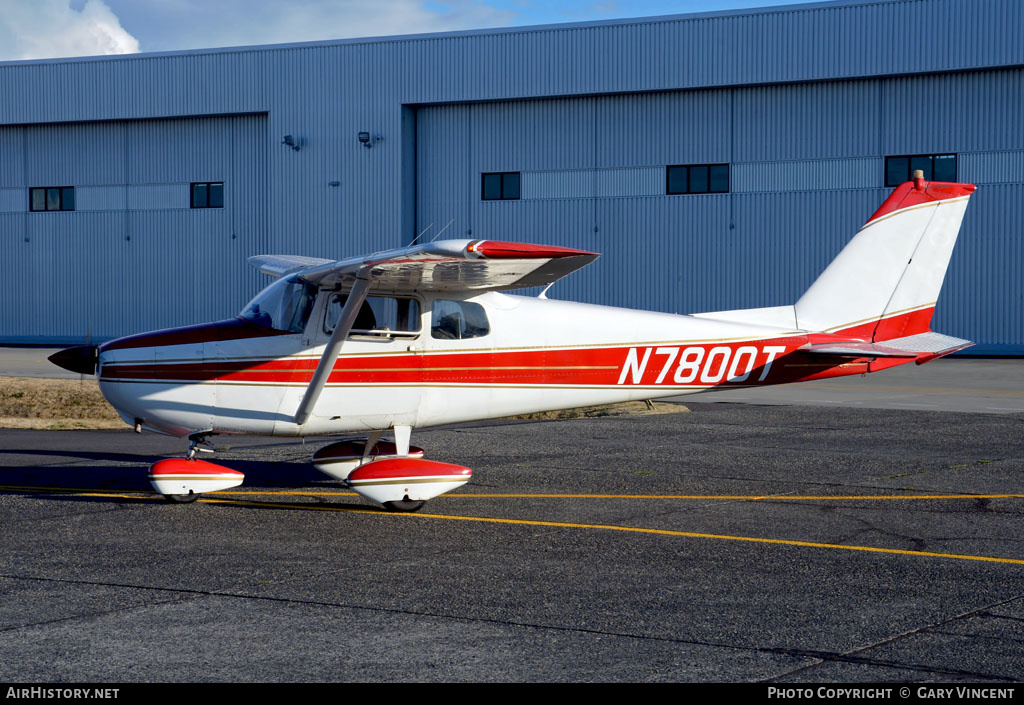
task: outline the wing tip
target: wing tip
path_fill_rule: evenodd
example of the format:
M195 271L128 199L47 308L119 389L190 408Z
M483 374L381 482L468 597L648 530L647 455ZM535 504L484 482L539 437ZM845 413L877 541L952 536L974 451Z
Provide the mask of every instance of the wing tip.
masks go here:
M467 247L467 251L489 259L554 259L581 256L598 257L599 253L565 247L505 241L487 240L478 240L470 243Z

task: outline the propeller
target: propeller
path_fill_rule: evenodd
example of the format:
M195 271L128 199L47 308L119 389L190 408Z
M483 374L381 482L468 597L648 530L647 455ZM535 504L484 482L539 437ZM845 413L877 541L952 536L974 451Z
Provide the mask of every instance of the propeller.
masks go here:
M98 346L91 344L91 322L87 322L86 344L84 345L66 348L48 357L50 362L64 369L84 375L95 375L98 367Z

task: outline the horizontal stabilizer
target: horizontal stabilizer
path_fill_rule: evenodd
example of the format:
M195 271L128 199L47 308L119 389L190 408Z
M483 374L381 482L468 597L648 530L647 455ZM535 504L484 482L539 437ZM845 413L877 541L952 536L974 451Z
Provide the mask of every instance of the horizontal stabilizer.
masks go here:
M883 344L851 341L845 342L811 344L801 348L801 352L817 355L850 357L882 357L915 358L918 365L972 346L973 342L929 331L924 333L888 340Z

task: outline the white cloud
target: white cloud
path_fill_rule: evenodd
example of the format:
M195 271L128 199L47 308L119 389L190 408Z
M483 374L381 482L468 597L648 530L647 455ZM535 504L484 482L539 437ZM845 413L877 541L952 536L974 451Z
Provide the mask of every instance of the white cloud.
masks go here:
M79 2L80 9L73 8L71 0L0 0L0 60L28 59L134 53L139 51L139 42L122 27L118 18L102 0L85 0L84 4Z
M292 0L285 2L277 0L106 0L140 40L143 51L167 51L232 46L313 41L357 37L420 33L512 25L520 13L494 7L481 0Z

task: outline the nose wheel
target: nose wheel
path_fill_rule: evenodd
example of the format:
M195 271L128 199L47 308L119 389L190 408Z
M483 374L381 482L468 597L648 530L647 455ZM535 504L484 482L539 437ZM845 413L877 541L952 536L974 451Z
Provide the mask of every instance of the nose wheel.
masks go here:
M408 498L396 501L386 501L381 504L388 511L399 513L410 513L415 512L424 506L425 501L417 500L409 500Z
M191 491L187 494L170 494L162 495L166 501L176 504L188 504L196 501L199 495L196 493Z

